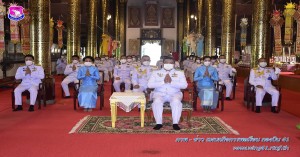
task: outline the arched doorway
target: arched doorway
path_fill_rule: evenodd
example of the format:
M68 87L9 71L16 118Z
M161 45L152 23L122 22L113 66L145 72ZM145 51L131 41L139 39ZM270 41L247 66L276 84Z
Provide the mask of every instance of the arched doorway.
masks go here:
M141 46L141 56L146 55L147 55L150 57L151 61L150 65L156 65L156 63L160 58L162 54L162 46L161 30L159 29L141 29L141 36L140 40Z

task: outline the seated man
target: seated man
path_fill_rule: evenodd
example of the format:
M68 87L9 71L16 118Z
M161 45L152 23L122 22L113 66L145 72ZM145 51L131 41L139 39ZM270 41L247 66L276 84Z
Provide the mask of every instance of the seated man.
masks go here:
M218 92L216 92L215 87L214 81L218 81L219 80L217 70L212 66L211 65L210 57L209 56L205 56L204 58L203 56L204 63L205 64L196 69L196 71L194 75L194 81L198 82L197 83L197 87L199 92L198 95L201 100L201 105L203 108L205 113L206 112L211 112L211 110L216 108L218 100Z
M159 58L161 59L157 61L156 66L157 66L159 70L163 67L163 62L164 56L162 56Z
M152 69L150 65L150 57L146 55L144 55L141 60L142 64L139 68L133 70L132 79L133 88L133 92L142 92L146 91L148 83L148 81L150 78L152 71Z
M277 80L278 78L278 74L280 73L280 69L276 67L275 70L272 68L267 68L267 63L265 58L260 58L259 61L259 67L251 69L250 73L249 82L251 85L255 86L256 94L256 113L260 113L260 108L262 105L262 101L266 92L270 94L272 97L272 105L271 112L275 113L279 113L278 112L276 109L277 104L278 106L279 92L273 85L272 86L271 80Z
M103 58L105 58L101 60L103 61L106 66L107 64L107 68L110 76L112 75L112 71L114 67L114 64L112 60L110 59L109 59L108 55L104 55Z
M95 62L94 62L96 67L97 67L99 71L103 71L104 72L104 76L102 77L104 77L104 81L108 82L109 80L108 67L111 65L107 62L105 62L105 58L103 57L99 58L101 57L97 57L95 58Z
M120 85L121 83L125 83L125 90L130 90L131 82L131 72L133 69L133 67L129 64L127 64L126 57L127 56L121 56L120 65L116 65L114 69L114 80L115 78L113 85L116 92L120 92ZM130 58L131 60L131 57Z
M138 62L135 55L132 55L132 63L133 67L137 69L138 68L141 66L141 62L139 60Z
M68 84L72 82L74 83L78 81L77 77L78 69L82 66L79 62L79 56L77 55L73 55L72 58L72 63L67 65L67 67L65 69L64 74L68 76L62 81L61 85L65 94L65 98L70 98L70 94Z
M175 61L172 57L166 57L163 61L163 67L161 70L153 71L149 80L148 85L149 88L155 88L153 92L153 101L152 106L154 117L156 121L156 126L152 129L158 130L163 126L162 124L163 104L166 102L170 102L170 104L172 111L173 129L176 130L180 130L180 127L178 125L179 120L181 116L182 108L182 103L181 103L183 96L181 89L183 89L187 88L187 82L183 72L174 69L174 65Z
M236 71L237 70L231 67L233 66L226 64L226 59L225 55L220 55L219 59L219 63L216 68L218 72L219 78L220 83L225 85L226 87L226 100L231 100L230 96L232 91L233 84L230 77L228 76L232 76L235 75Z
M58 59L56 63L56 72L58 75L63 74L65 69L67 65L66 55L65 54L61 56L62 57Z
M44 79L45 75L44 73L44 69L40 66L38 66L34 65L33 60L34 62L34 57L31 55L26 55L25 58L25 62L26 66L19 67L17 70L15 77L17 80L22 79L22 80L21 84L16 87L14 91L15 103L15 105L18 107L13 110L14 111L18 111L23 110L22 105L22 93L26 90L28 90L30 94L30 106L28 111L30 112L34 111L34 107L36 100L40 82L41 84L41 79Z

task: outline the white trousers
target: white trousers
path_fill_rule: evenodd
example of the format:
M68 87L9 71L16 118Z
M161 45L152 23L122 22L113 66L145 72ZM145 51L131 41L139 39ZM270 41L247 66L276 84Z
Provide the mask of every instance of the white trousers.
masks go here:
M256 88L256 106L262 106L262 101L266 93L266 92L270 94L272 97L272 106L277 106L278 104L279 95L279 91L273 87L265 87L264 89L258 88Z
M23 91L28 90L30 94L30 105L35 105L36 100L38 92L38 88L40 87L34 85L28 84L30 85L23 85L21 84L17 86L14 91L15 101L15 105L22 105L22 92L25 92Z
M180 93L176 93L171 95L163 95L158 93L154 93L153 95L153 99L152 108L155 120L156 120L156 124L162 124L163 105L166 102L170 102L170 104L172 112L172 116L173 124L178 124L179 121L181 116L182 110L182 102L181 104L182 96L183 98L181 91Z
M226 89L226 97L230 97L232 90L233 86L233 82L232 84L231 80L222 80L222 83L225 85Z
M65 96L70 96L69 87L68 89L68 84L75 81L77 81L79 80L75 77L71 76L67 76L62 82L61 85L65 94Z
M120 92L121 91L120 88L120 84L124 82L125 84L125 90L130 90L131 82L130 78L126 78L128 79L124 79L116 80L115 78L113 85L116 92Z
M107 68L99 68L99 70L103 71L104 74L104 81L109 81L109 71L107 70ZM101 77L103 77L102 75ZM102 79L102 78L101 78Z

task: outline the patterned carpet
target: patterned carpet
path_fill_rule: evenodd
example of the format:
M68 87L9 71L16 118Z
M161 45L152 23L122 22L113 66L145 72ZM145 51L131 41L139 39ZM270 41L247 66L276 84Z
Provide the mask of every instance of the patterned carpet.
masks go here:
M190 121L191 127L189 127L188 121L184 120L179 124L182 130L176 131L172 129L172 118L165 116L164 119L163 128L158 131L152 129L155 125L154 122L147 124L146 122L144 128L140 128L140 117L117 117L116 128L111 128L111 117L107 116L86 116L76 124L70 132L71 133L78 133L82 134L87 133L114 133L137 134L234 134L238 135L239 133L223 122L220 118L216 117L192 117Z

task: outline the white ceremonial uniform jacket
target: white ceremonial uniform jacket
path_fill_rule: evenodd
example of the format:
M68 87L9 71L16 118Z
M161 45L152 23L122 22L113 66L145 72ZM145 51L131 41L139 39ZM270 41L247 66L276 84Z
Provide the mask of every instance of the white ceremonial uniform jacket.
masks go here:
M128 64L122 64L120 65L116 65L114 68L114 78L119 77L122 79L130 79L131 77L131 71L135 70L134 69L132 65Z
M180 90L183 89L187 88L187 83L186 78L183 72L183 71L172 69L174 70L168 71L166 71L163 67L161 70L153 71L149 80L148 84L148 88L155 88L153 97L155 97L156 94L165 95L171 95L182 91ZM172 80L171 83L165 83L164 80L167 74L169 74Z
M142 65L142 66L138 68L133 70L132 79L132 83L134 86L137 85L145 86L147 87L148 82L150 78L151 74L153 70L152 70L151 66L146 66Z
M25 75L26 72L27 66L23 66L18 68L16 73L15 77L17 80L22 79L21 85L32 85L39 86L40 82L41 84L41 79L44 79L45 75L44 73L44 69L40 66L32 65L30 66L28 66L30 68L31 72L31 74L29 74Z
M234 73L235 71L234 67L233 69L232 66L225 63L224 64L220 63L216 66L217 72L218 70L218 75L221 80L229 80L232 78L228 77L233 75L233 71Z
M95 63L95 65L98 69L99 70L104 70L104 71L109 69L110 65L111 66L109 62L105 61L101 61L97 63Z
M84 65L82 65L79 63L75 64L76 68L75 72L74 70L73 72L73 68L72 70L74 64L72 63L73 64L68 64L65 69L64 74L69 76L77 78L77 76L79 68L83 66Z
M273 68L267 68L269 67L264 68L258 67L259 68L255 68L251 69L250 74L249 82L250 84L255 86L260 85L264 87L264 88L273 87L275 87L271 84L271 80L276 80L278 79L278 75L276 74L275 73ZM276 73L278 73L281 71L279 70L280 71ZM276 71L278 71L277 69Z

